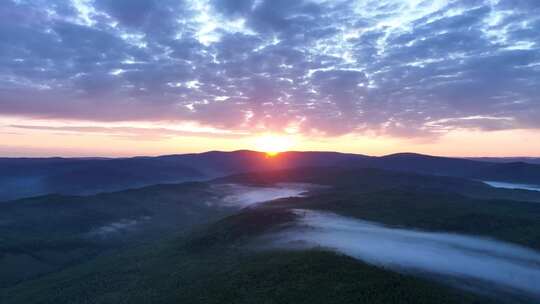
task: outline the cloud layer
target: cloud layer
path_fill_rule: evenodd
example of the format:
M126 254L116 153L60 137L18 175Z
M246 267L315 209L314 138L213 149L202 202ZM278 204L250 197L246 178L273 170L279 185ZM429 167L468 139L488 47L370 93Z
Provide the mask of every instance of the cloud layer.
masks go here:
M217 185L227 193L231 193L222 198L224 206L239 207L244 208L266 202L283 198L296 197L302 196L311 188L315 187L314 185L293 183L281 183L271 187L255 187L233 184Z
M320 246L332 249L365 262L394 270L412 272L424 275L429 274L451 279L450 282L456 283L465 288L485 293L499 293L540 300L540 287L537 283L540 279L540 253L524 247L502 242L478 237L454 234L428 232L387 227L375 223L339 216L332 213L306 210L295 210L300 219L296 227L290 227L284 231L269 237L275 246L293 247Z
M0 114L37 117L99 121L193 121L216 128L240 130L267 130L329 135L372 132L397 136L422 136L459 128L489 130L521 128L540 128L540 3L535 0L374 1L274 0L71 0L7 0L0 2Z

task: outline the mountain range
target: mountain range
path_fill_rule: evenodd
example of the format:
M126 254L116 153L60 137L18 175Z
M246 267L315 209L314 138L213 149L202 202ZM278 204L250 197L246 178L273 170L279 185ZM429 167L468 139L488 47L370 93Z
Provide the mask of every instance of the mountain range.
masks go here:
M540 185L540 164L518 161L511 162L476 160L433 156L410 153L401 153L378 157L355 154L348 154L332 152L283 152L273 158L264 153L242 150L230 152L213 151L197 154L169 155L154 157L114 158L0 158L0 201L54 193L59 194L84 195L128 189L161 183L175 183L187 181L201 181L244 172L313 167L372 168L426 174L458 177L481 180Z

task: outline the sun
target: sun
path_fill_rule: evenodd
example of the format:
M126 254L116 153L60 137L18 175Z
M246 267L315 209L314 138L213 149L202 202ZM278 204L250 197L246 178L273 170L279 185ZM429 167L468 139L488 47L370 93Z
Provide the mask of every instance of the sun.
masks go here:
M259 137L255 139L255 147L257 151L265 152L268 156L272 157L277 155L282 152L289 150L294 144L293 138L289 136L285 136L270 134L266 134Z

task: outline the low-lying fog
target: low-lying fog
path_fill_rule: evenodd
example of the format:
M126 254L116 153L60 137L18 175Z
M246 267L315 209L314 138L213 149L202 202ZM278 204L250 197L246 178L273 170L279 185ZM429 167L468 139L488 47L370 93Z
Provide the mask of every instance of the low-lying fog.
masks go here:
M121 234L133 231L137 226L144 222L148 221L152 218L148 216L143 216L136 219L122 219L118 221L96 228L92 230L87 234L90 236L95 236L99 237L104 238L118 234Z
M479 237L445 233L426 232L415 230L392 228L375 223L341 216L327 212L296 210L299 216L297 225L269 238L279 247L302 249L308 247L325 247L366 262L393 270L435 275L450 278L463 287L472 288L484 292L505 290L506 292L515 291L533 298L540 298L540 253L520 246ZM471 282L479 283L477 286Z
M229 206L240 207L242 208L268 201L284 198L301 196L314 187L314 185L297 183L281 183L268 187L257 187L232 184L222 185L222 187L227 187L226 191L231 194L226 195L222 200L225 205Z
M518 189L536 191L540 191L540 185L521 184L517 183L498 182L494 181L483 181L484 183L489 185L489 186L497 188L514 189Z
M216 192L220 194L213 199L206 202L207 206L224 207L243 208L265 202L283 198L303 196L310 190L320 186L310 184L294 183L280 183L266 187L247 186L239 184L226 184L214 185ZM126 234L144 230L143 225L158 225L158 221L163 225L163 220L147 216L143 216L138 218L127 218L114 221L99 227L95 227L86 234L87 236L96 237L104 239L111 237L125 236ZM3 221L0 221L0 225L2 225Z

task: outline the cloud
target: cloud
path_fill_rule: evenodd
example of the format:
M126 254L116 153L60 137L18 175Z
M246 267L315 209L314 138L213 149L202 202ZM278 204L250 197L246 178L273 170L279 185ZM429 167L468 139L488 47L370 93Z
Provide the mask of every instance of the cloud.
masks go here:
M142 224L152 219L150 216L145 216L135 219L122 219L116 222L113 222L103 226L95 228L88 232L88 236L103 238L108 238L114 236L120 236L125 234L131 232L136 229Z
M128 0L17 1L5 0L0 5L0 114L38 117L103 121L149 120L156 121L196 121L210 126L251 131L264 130L281 131L294 124L300 132L333 135L370 132L396 136L429 136L453 129L473 129L492 130L522 128L540 128L540 17L537 1L468 1L376 1L308 0L304 1L246 0L186 0L182 1ZM490 117L490 119L463 119L468 117Z
M387 227L379 224L341 216L326 212L302 210L295 210L299 218L296 226L289 226L282 232L264 237L267 245L270 240L274 246L289 248L324 247L350 256L365 262L393 270L441 278L451 278L448 282L483 293L507 294L521 298L540 299L540 287L537 283L540 278L540 253L525 247L479 237L437 232L429 232Z
M76 133L86 133L104 134L110 136L132 138L140 140L157 140L170 137L181 136L189 136L206 137L210 138L215 137L226 138L230 137L237 138L241 136L245 136L245 134L239 133L229 132L221 130L212 130L206 131L196 130L184 130L172 128L158 127L136 127L114 126L99 126L85 125L63 126L29 125L9 125L9 128L48 131Z
M216 185L228 194L221 199L224 205L244 208L265 202L283 198L303 196L308 190L318 187L316 185L304 184L282 183L283 184L278 184L272 187L255 187L232 184Z

